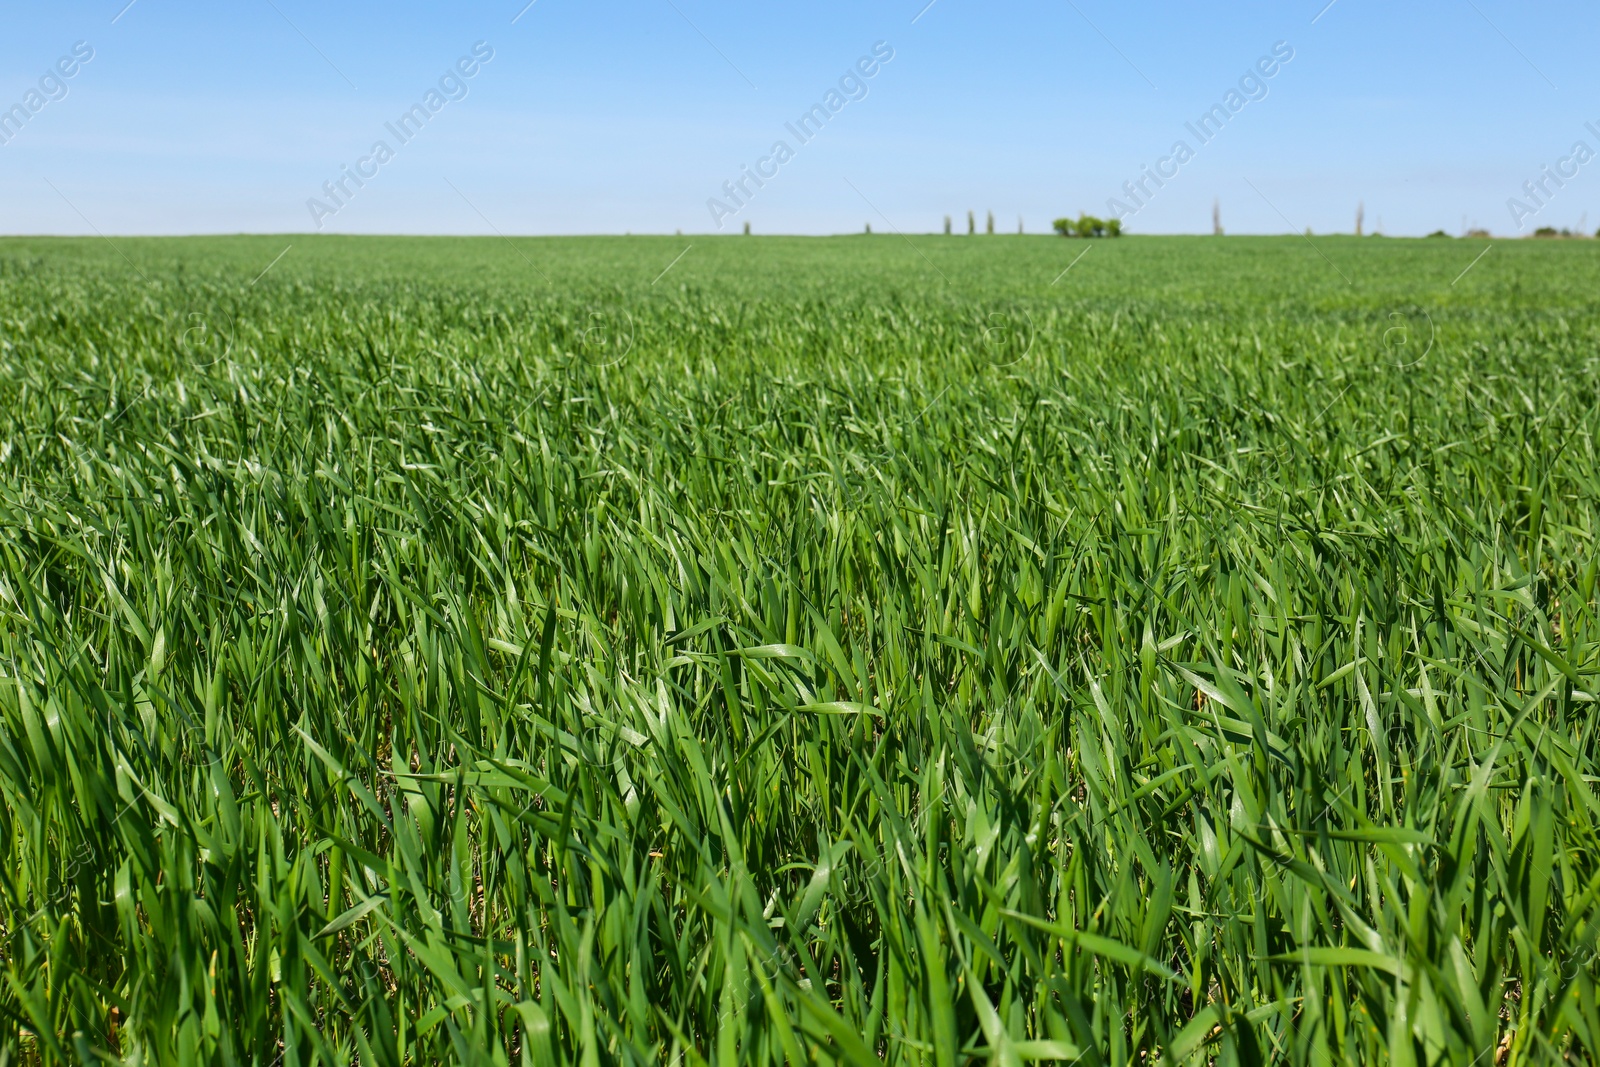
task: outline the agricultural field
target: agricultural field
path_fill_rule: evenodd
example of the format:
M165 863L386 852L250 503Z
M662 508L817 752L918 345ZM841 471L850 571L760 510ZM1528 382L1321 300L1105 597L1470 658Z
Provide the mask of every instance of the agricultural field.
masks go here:
M1600 1054L1600 630L1596 593L1600 512L1600 241L1495 243L1393 239L941 237L830 238L0 240L0 1064L868 1064L1592 1063Z

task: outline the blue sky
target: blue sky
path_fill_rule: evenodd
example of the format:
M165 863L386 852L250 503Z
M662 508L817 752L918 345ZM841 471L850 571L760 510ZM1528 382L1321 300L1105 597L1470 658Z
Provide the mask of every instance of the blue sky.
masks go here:
M1108 203L1184 140L1194 155L1126 221L1131 233L1208 232L1214 200L1230 233L1350 231L1360 202L1369 228L1401 236L1478 225L1502 235L1518 233L1506 202L1561 161L1581 139L1600 152L1600 76L1592 57L1600 9L1568 0L1427 0L1401 5L1364 0L1208 5L1100 0L876 0L734 4L719 0L538 0L513 21L526 0L335 5L291 0L71 0L7 7L0 43L0 109L20 105L80 40L94 51L70 78L46 83L50 99L0 149L0 233L140 234L314 231L349 233L704 233L749 222L758 234L936 230L944 215L995 212L998 230L1042 232L1057 215L1106 212ZM1547 192L1528 224L1600 228L1600 159ZM1282 40L1295 54L1208 144L1186 130ZM895 53L807 144L785 130L879 42ZM407 144L386 129L479 42L495 53ZM707 207L733 181L781 140L794 154L726 218ZM332 212L315 215L307 203L365 157L381 139L394 155Z

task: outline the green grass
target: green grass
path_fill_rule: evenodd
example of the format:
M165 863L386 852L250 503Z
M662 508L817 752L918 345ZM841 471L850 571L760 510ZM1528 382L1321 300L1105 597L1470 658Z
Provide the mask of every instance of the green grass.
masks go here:
M994 1063L1547 1063L1600 1057L1597 532L1600 515L1600 242L1502 243L1452 285L1483 246L1455 241L1128 238L878 238L430 240L313 238L0 241L0 1062L481 1064Z

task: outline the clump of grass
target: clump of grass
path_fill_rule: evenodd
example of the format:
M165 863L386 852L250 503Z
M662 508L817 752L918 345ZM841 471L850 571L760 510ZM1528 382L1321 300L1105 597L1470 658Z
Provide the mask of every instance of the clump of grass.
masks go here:
M94 243L12 241L0 245L0 833L5 845L0 1055L33 1062L436 1063L1290 1062L1550 1062L1596 1055L1597 731L1595 267L1559 244L1509 246L1460 282L1449 243L1325 246L1362 284L1353 290L1295 241L1114 241L1055 288L1060 246L709 240L664 276L671 238L522 243L548 282L495 242L309 240L248 290L275 247L266 241L122 242L146 279ZM1432 305L1438 344L1404 370L1383 359L1393 307ZM985 342L1000 315L1026 340L999 365Z

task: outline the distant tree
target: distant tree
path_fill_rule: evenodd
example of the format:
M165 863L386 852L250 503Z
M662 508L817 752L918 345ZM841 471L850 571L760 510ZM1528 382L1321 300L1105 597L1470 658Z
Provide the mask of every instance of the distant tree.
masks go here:
M1097 237L1112 237L1120 235L1120 220L1104 220L1091 215L1083 214L1078 219L1077 226L1080 236Z
M1442 229L1429 234L1428 237L1433 238L1447 238L1450 236Z
M1558 232L1554 227L1546 226L1536 229L1534 236L1540 238L1558 237Z
M1120 219L1105 220L1086 214L1081 214L1078 219L1062 218L1056 219L1052 224L1054 231L1065 237L1101 238L1122 236L1122 224Z

